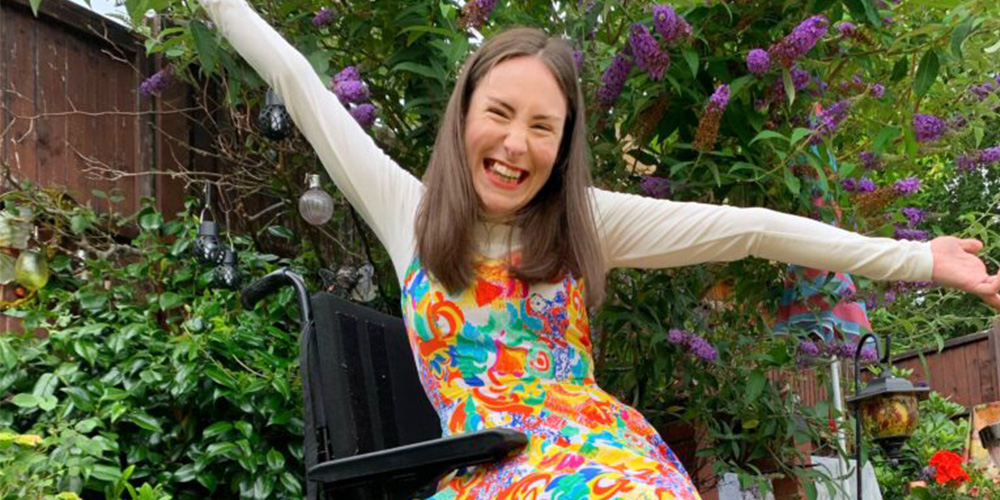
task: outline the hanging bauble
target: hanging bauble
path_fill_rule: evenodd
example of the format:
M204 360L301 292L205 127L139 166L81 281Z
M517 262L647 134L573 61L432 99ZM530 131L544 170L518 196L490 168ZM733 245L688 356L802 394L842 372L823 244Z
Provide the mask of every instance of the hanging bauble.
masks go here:
M316 225L323 225L331 219L334 209L334 201L332 197L322 189L319 175L315 174L308 175L308 188L299 199L299 210L300 214L309 224Z
M11 207L0 212L0 247L14 248L22 250L26 249L32 232L32 227L33 211L25 207Z
M15 280L16 279L15 262L15 258L5 253L0 253L0 285L6 285Z
M37 290L43 288L49 280L49 270L47 260L42 252L25 250L21 252L15 264L15 280L29 290Z
M195 258L200 262L206 264L217 263L222 255L222 246L219 239L219 232L217 224L213 221L209 220L205 220L200 223L197 237L193 245L192 251Z
M291 134L292 128L292 122L285 106L278 95L269 89L265 98L265 104L258 117L258 125L263 135L272 140L281 140L286 138Z
M234 249L224 249L221 264L213 270L212 281L212 287L234 290L238 289L241 283L241 277L239 273L237 253Z

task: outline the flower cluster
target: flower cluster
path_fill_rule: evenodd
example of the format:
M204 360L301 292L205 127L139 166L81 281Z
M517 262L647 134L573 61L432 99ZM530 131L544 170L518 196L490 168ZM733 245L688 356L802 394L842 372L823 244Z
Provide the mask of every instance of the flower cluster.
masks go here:
M925 143L937 141L944 133L947 127L944 121L933 115L917 113L913 115L912 124L916 134L916 138L917 142Z
M663 78L664 74L670 63L670 58L667 52L661 49L658 43L646 26L640 23L636 23L632 26L629 38L629 43L633 53L636 66L640 69L647 72L651 80L659 80Z
M671 190L671 184L669 180L661 177L646 175L648 176L642 176L640 183L641 190L648 196L661 199L669 197Z
M881 159L872 152L862 151L857 154L858 160L865 169L871 171L877 171L882 168Z
M654 28L668 45L672 45L688 38L691 34L691 26L668 5L655 5L653 8L653 20Z
M929 239L929 235L928 231L924 230L906 227L903 225L896 225L894 231L894 237L897 239L904 240L925 241Z
M869 94L873 97L877 99L883 97L885 90L884 84L879 83L874 83L869 90Z
M994 77L994 81L989 81L982 84L970 85L969 90L981 100L987 98L992 93L1000 90L1000 73Z
M497 5L497 0L470 0L465 5L460 16L460 25L464 28L473 28L478 30L483 25Z
M840 123L848 116L849 106L849 101L843 100L835 103L819 111L816 115L816 120L817 124L814 129L814 133L810 138L810 144L817 144L821 141L823 136L831 136L836 133Z
M848 360L853 360L857 350L857 343L843 342L836 340L831 340L826 342L821 342L803 341L798 343L796 354L796 363L800 366L807 366L814 363L821 358L838 358ZM863 364L872 364L878 361L878 352L873 346L867 346L861 349L860 358Z
M730 89L728 85L724 84L718 86L711 97L701 118L696 133L693 145L696 150L704 152L712 150L716 142L720 121L728 102L730 95Z
M770 70L770 59L767 51L758 48L750 51L747 57L747 66L749 71L759 77Z
M600 105L605 108L610 108L618 98L623 90L629 73L633 67L633 63L629 57L621 51L615 57L611 64L602 75L602 85L597 92L597 98Z
M315 15L312 21L313 26L318 28L332 24L334 21L334 13L332 9L326 8L321 8Z
M781 40L772 45L768 50L771 59L785 68L791 68L796 60L808 53L825 34L829 24L828 19L820 14L807 19L794 28L792 32Z
M162 93L173 82L174 70L172 64L164 67L142 82L139 88L140 92L146 95L152 95Z
M933 467L933 473L934 481L941 485L945 485L956 487L970 480L968 473L961 466L962 460L960 456L952 451L943 450L935 453L929 461L929 467Z
M895 182L893 186L895 191L900 195L909 195L918 191L921 187L921 183L919 179L915 177L908 177Z
M583 71L584 63L584 52L580 50L574 50L572 55L575 66L578 73L580 73Z
M920 208L916 207L906 207L901 210L902 215L906 218L910 226L913 227L918 225L925 220L926 214L924 210Z
M970 172L982 167L988 166L995 163L1000 162L1000 145L977 151L972 153L960 155L956 160L956 169L964 173Z
M846 192L854 194L869 193L874 192L877 188L876 183L867 177L863 177L859 179L849 177L842 180L841 183L842 187Z
M668 333L668 342L679 347L686 348L690 353L703 360L708 361L715 361L718 357L718 352L712 344L703 338L695 334L679 329L671 329Z
M354 66L348 66L336 74L331 81L330 87L334 93L345 107L349 106L349 112L363 128L368 129L374 124L376 116L376 107L368 101L369 95L367 86L362 82L359 70Z

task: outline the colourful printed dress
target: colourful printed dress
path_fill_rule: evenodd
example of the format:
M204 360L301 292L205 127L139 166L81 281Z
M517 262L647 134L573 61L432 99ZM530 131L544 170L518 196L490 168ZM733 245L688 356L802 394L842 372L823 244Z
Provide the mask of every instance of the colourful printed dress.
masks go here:
M509 276L507 261L516 261L519 243L517 229L478 223L475 235L479 259L474 285L452 296L421 267L415 253L414 221L424 190L421 182L383 153L326 87L309 62L256 14L243 0L200 0L221 33L283 100L296 125L315 150L332 180L373 230L390 255L402 292L402 305L410 342L425 391L439 414L444 432L452 434L499 426L517 429L530 436L526 450L496 465L469 469L446 481L433 499L536 499L618 498L622 499L699 498L682 467L661 438L637 411L623 404L599 388L594 380L592 350L582 284L569 275L559 282L528 285ZM606 267L663 268L756 256L808 267L856 273L875 279L929 280L933 263L928 243L865 237L807 219L766 210L666 201L590 188L596 227Z

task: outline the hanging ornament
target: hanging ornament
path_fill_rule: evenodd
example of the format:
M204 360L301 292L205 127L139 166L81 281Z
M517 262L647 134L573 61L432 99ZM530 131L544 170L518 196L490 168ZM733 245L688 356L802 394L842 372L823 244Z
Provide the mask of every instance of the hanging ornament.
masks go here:
M265 105L262 109L258 117L258 125L265 137L272 140L281 140L287 138L291 133L291 119L280 97L273 90L268 90L265 99Z
M45 257L42 252L27 250L21 252L15 264L15 280L29 290L37 290L43 288L49 280L49 268Z
M26 249L28 245L28 241L31 235L33 212L30 208L24 207L12 207L0 211L0 247L16 248L22 250Z
M311 174L307 176L308 188L299 199L299 211L301 216L310 224L318 226L326 223L331 219L334 209L334 201L330 195L322 189L321 185L320 176L316 174Z
M241 281L241 277L239 273L237 252L232 248L223 249L221 264L213 270L211 287L235 290L239 288Z
M211 204L211 184L205 186L205 205L199 217L201 221L199 225L198 235L192 247L192 253L196 260L204 264L208 264L217 263L222 256L222 247L219 237L219 228L215 221L208 218Z

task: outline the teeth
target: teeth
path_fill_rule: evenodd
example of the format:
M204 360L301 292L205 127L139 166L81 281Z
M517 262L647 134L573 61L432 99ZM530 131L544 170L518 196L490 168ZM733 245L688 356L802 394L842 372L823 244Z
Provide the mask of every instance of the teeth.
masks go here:
M487 160L489 168L492 172L506 181L511 182L517 182L521 179L521 174L518 170L505 166L494 160Z

